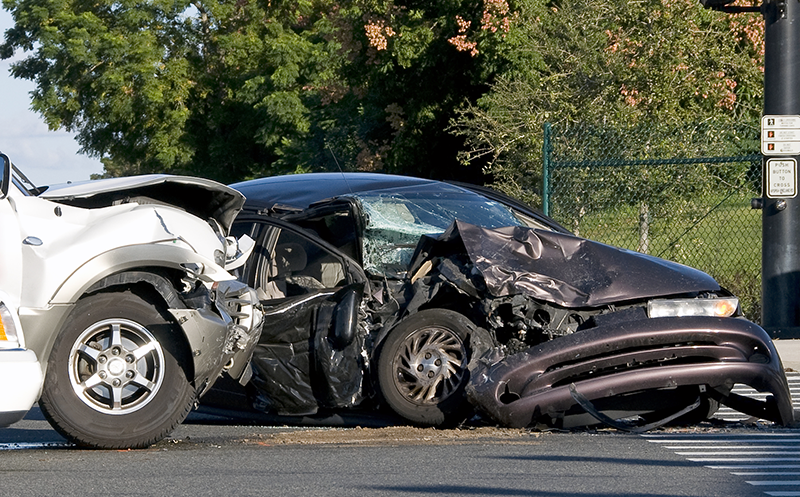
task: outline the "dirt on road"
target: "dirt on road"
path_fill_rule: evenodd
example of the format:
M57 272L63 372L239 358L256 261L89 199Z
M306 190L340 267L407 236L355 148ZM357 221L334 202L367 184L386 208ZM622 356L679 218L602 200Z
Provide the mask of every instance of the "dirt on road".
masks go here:
M484 427L465 429L443 429L398 426L381 428L335 428L302 430L263 434L244 441L269 445L348 445L371 446L437 444L473 444L477 443L496 444L529 444L534 443L545 434L524 429L507 429L491 427Z

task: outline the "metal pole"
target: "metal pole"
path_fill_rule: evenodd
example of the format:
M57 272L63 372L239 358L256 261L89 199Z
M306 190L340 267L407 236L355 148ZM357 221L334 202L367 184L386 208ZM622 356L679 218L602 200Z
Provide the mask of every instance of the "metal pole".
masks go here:
M800 200L796 197L771 198L768 171L768 162L772 157L770 152L764 152L763 168L762 253L762 326L775 338L800 338ZM796 0L771 0L763 5L765 23L765 45L764 116L800 116L800 2ZM779 158L797 161L800 156L788 156L784 154Z
M550 157L552 152L551 137L551 123L545 122L543 126L543 158L542 203L542 210L545 215L549 215L550 207L550 182L549 178L550 170Z

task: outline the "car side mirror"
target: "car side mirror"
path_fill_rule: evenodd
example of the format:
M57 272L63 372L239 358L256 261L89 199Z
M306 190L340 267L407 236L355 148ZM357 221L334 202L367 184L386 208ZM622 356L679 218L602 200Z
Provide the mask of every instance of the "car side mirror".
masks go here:
M361 301L363 288L360 286L350 286L336 293L341 298L335 310L333 333L330 338L333 345L337 350L342 350L353 342L357 331L358 323L358 313L359 305Z
M4 199L8 194L10 186L11 180L11 163L9 158L4 154L0 153L0 159L1 157L3 162L2 169L2 178L0 178L0 199Z

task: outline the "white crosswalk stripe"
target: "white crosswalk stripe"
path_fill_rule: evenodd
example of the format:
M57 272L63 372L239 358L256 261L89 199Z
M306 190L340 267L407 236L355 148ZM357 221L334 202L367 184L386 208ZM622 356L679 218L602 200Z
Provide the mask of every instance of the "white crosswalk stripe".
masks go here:
M731 474L743 478L743 482L757 488L766 495L773 497L800 497L800 440L795 432L787 431L754 434L680 433L646 434L641 435L647 440L691 461L712 469L727 471Z
M782 430L777 432L761 433L724 434L714 433L681 433L643 434L644 438L690 461L695 462L711 469L727 471L732 475L743 478L743 482L756 488L771 497L800 497L800 434L796 431ZM800 373L786 372L795 411L800 409ZM745 421L751 417L723 406L714 417L726 421ZM735 385L733 392L755 398L763 399L766 395L742 385Z

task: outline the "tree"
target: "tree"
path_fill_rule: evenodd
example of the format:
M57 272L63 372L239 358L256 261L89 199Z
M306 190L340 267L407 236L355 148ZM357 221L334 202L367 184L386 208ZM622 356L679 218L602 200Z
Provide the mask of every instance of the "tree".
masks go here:
M0 58L9 58L21 49L27 57L11 65L13 76L36 81L32 104L52 129L63 128L76 133L83 152L102 159L107 176L152 172L191 173L227 182L269 174L338 168L406 172L427 176L464 178L465 172L455 158L464 140L444 131L457 107L480 96L508 60L502 46L512 15L505 0L457 0L450 2L425 2L298 0L224 0L213 2L201 0L4 0L15 21L0 48ZM471 177L480 178L480 167L472 167ZM468 33L479 41L466 41Z
M355 17L351 17L353 40L365 49L350 52L351 58L344 72L348 87L362 96L350 107L339 113L340 129L357 127L357 122L372 122L368 128L352 134L352 151L358 151L355 162L363 169L372 168L438 178L450 178L480 182L483 178L480 164L465 168L457 163L457 153L463 146L463 139L447 132L447 124L464 102L473 102L488 89L495 76L508 68L510 54L505 38L515 17L505 0L459 0L451 2L385 2L366 10L358 10L363 28Z
M267 13L260 4L248 2L199 2L155 0L140 2L105 0L90 2L81 0L9 0L3 5L13 13L16 25L8 31L0 55L8 59L19 48L31 55L12 65L12 75L36 81L32 107L43 115L49 126L76 132L83 152L102 158L109 176L156 171L199 174L228 181L267 171L278 154L276 143L290 142L307 131L309 124L299 93L321 72L314 42L288 28L302 17L302 9L274 8ZM253 90L257 87L269 87L268 98Z
M642 2L575 0L540 1L528 0L520 8L520 22L515 23L509 37L517 47L511 70L504 72L491 90L474 104L467 104L451 125L452 132L464 137L468 145L461 158L467 163L478 161L494 174L500 188L536 202L535 192L541 180L542 123L551 122L563 127L582 122L609 129L639 125L640 129L651 129L647 135L621 135L627 153L638 158L658 158L714 152L719 156L721 141L702 136L702 122L758 124L762 97L763 23L758 15L746 14L735 16L704 10L692 0L646 0ZM588 140L580 155L602 157L608 148L624 149L606 136L591 147ZM674 129L689 129L690 124L695 130L691 140L674 139ZM729 141L736 148L736 139Z

